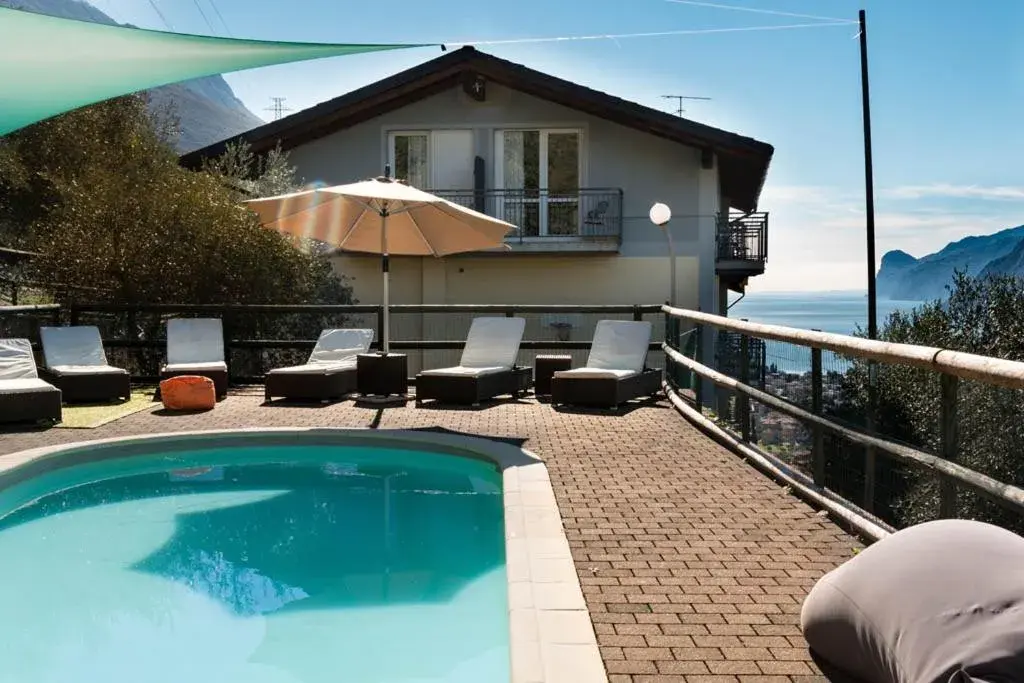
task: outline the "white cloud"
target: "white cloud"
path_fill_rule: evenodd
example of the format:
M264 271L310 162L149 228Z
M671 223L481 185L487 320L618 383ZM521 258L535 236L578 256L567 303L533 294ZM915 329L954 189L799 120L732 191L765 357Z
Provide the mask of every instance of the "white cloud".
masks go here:
M946 198L959 199L1024 201L1024 186L994 186L960 185L941 183L937 184L900 186L883 191L882 195L888 198L914 200L930 198Z
M770 213L768 261L765 274L750 281L753 291L776 291L862 289L866 287L866 240L863 195L840 188L808 185L769 185L765 189L760 207ZM985 202L980 197L954 212L942 206L942 194L923 196L912 204L891 199L891 190L884 189L878 193L876 213L876 260L889 250L900 249L917 256L935 252L951 242L969 235L989 234L1024 222L1016 206L1005 202Z

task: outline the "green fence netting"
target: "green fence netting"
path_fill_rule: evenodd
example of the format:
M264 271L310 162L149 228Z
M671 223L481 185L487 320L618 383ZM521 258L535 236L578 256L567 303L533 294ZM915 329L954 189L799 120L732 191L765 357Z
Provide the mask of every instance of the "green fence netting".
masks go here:
M326 44L247 40L172 33L59 18L8 8L0 8L0 135L70 110L114 97L189 79L257 67L320 58L387 50L430 46L423 44Z

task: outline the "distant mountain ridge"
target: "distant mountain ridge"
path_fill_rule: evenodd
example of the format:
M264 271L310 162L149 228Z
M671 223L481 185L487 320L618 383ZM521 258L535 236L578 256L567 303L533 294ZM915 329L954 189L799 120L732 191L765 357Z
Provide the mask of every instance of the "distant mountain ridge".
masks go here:
M221 75L217 75L160 87L148 91L151 97L151 110L165 112L169 105L179 120L181 132L176 144L177 152L183 153L204 147L260 126L266 123L244 106ZM110 25L119 25L114 20L98 9L80 0L0 0L0 5L52 16Z
M983 276L991 274L1006 274L1024 277L1024 225L984 236L971 236L949 244L941 250L918 259L905 252L897 250L884 254L876 280L877 294L886 299L916 301L943 299L947 296L946 286L950 284L956 271L962 271L973 276Z

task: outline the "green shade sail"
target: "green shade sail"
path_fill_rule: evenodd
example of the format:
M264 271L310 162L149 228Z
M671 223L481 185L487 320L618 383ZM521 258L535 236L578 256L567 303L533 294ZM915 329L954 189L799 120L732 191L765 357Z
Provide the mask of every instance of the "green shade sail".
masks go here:
M326 44L247 40L172 33L59 18L8 8L0 8L0 135L79 107L114 97L194 78L275 64L377 51L431 46L427 44Z

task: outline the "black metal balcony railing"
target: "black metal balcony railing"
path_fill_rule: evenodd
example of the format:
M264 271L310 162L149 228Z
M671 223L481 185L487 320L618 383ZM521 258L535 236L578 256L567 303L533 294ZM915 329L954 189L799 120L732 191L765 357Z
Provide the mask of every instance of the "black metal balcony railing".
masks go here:
M519 232L509 236L509 241L521 241L533 238L577 238L583 240L620 240L622 232L622 190L614 188L583 188L570 192L556 192L548 189L530 190L511 190L503 189L471 190L453 189L431 190L435 194L453 202L506 221L519 227Z
M759 212L739 215L720 214L718 218L717 237L717 257L719 261L741 261L763 263L767 257L767 236L768 212Z

